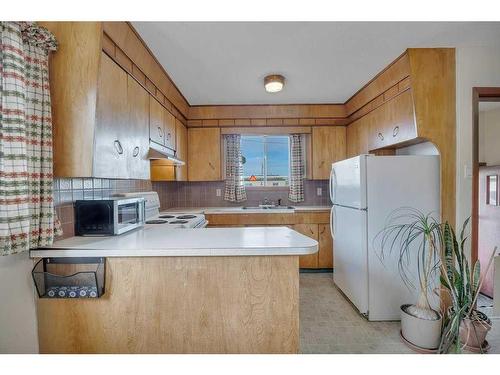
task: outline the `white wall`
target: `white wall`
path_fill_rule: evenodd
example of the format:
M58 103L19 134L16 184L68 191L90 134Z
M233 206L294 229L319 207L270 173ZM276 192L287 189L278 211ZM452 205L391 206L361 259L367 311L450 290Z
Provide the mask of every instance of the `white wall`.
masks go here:
M481 107L486 103L480 103L479 108L480 108L479 117L479 161L487 164L487 166L493 166L500 165L500 108L485 110L481 110Z
M458 47L456 50L456 104L457 126L457 210L456 221L459 226L471 214L472 192L472 179L470 175L472 166L472 88L492 86L500 87L500 43L495 45L470 47Z
M0 256L0 353L38 353L38 345L37 322L35 303L34 287L31 277L31 271L33 266L33 262L28 256L28 252L24 252L16 255Z
M439 151L432 142L424 142L417 144L413 145L402 148L396 150L396 154L399 155L439 155Z

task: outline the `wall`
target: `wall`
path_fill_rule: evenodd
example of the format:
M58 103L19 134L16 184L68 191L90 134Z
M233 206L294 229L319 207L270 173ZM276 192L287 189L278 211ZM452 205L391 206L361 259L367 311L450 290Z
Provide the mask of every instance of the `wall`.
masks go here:
M0 301L1 306L0 311L0 353L38 353L38 346L37 323L35 303L34 287L31 278L31 271L34 263L29 257L27 251L19 254L11 255L0 257Z
M485 110L480 109L486 104L494 104L492 103L480 103L479 106L480 110L479 115L479 161L485 163L489 166L500 165L500 107L495 109Z
M486 179L488 175L498 175L500 178L500 165L493 167L481 167L479 171L479 221L478 244L478 257L481 263L482 269L481 275L485 278L481 291L488 296L493 297L494 284L493 277L494 270L492 265L488 273L484 272L493 248L497 245L500 249L500 206L486 205L486 192L487 188Z
M425 142L417 144L397 149L396 151L396 155L439 155L439 151L435 146L435 145L430 142Z
M471 214L472 194L472 179L470 175L472 166L472 87L500 87L500 44L487 46L461 47L456 48L456 79L457 143L457 196L456 200L457 206L456 220L459 226Z
M153 190L159 193L161 204L161 209L177 207L215 207L238 206L255 206L262 202L265 198L275 202L279 199L282 199L282 205L329 205L328 186L328 180L304 180L304 189L305 201L299 204L293 203L288 200L288 188L280 188L269 190L247 189L247 201L238 203L233 203L225 201L222 196L216 197L216 189L221 189L221 195L224 195L224 182L153 182L152 185ZM316 191L317 188L322 188L322 196L317 196Z

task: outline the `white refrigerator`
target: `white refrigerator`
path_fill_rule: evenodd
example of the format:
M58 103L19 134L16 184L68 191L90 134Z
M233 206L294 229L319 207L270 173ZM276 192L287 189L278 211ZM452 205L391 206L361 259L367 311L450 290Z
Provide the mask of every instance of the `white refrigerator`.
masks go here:
M400 305L407 303L416 303L417 291L407 287L401 279L398 268L398 253L385 254L382 261L375 239L383 228L389 215L396 209L403 207L415 208L424 213L433 212L433 216L440 219L440 169L438 156L386 156L360 155L333 164L330 177L330 196L332 203L330 222L333 237L334 267L334 283L361 313L373 321L400 319ZM417 263L416 258L410 260L410 267L416 279Z

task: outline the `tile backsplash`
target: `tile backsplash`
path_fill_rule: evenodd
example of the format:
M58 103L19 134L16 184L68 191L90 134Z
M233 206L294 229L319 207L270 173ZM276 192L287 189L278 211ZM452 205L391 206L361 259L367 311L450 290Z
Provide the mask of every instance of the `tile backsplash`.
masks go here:
M54 179L54 202L57 214L62 225L63 233L63 238L74 236L74 220L73 201L81 199L105 199L116 193L147 191L152 191L151 182L146 180L123 180L90 178L76 178L64 179Z
M298 204L288 201L288 188L262 189L247 189L247 198L246 202L234 203L228 202L223 199L225 182L221 181L213 182L153 182L145 180L126 180L83 178L73 178L69 179L54 179L54 201L57 214L62 225L63 233L63 238L74 236L74 218L73 201L80 199L105 199L117 193L148 191L158 191L161 203L161 210L176 207L207 207L256 206L266 198L271 201L276 202L280 198L283 205L329 205L328 186L328 180L304 180L304 189L305 201ZM322 191L322 196L316 195L319 187ZM220 189L221 196L217 196L217 189Z
M266 198L271 201L275 202L280 198L282 201L282 205L329 205L328 186L328 180L304 180L304 191L305 201L298 204L288 201L288 188L262 189L247 189L247 200L244 202L236 203L228 202L223 199L225 183L223 181L211 182L153 182L152 185L153 190L158 192L160 199L162 209L177 207L204 207L247 206L256 206ZM322 189L322 195L318 197L317 192L318 187ZM221 196L217 196L217 189L221 190Z

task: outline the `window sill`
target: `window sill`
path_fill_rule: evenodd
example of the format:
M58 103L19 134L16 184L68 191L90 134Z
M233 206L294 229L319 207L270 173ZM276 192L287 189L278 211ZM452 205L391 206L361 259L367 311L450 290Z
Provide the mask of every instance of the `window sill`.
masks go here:
M287 191L289 190L289 186L245 186L246 191L247 190L251 190L276 191Z

